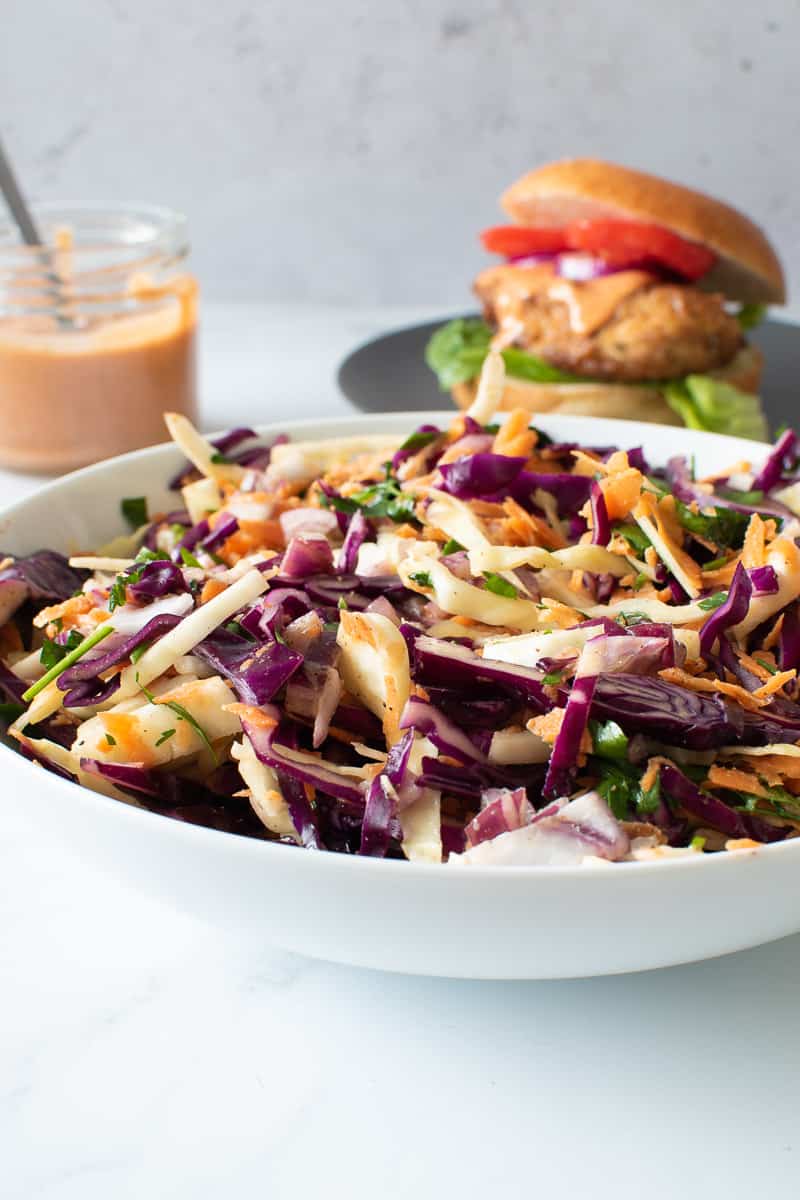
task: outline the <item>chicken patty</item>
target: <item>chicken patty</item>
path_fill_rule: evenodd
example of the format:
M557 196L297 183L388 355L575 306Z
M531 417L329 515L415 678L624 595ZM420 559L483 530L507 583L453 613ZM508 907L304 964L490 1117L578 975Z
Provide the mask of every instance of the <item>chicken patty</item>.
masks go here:
M665 281L642 271L629 273L638 277L629 281L632 290L614 307L598 327L586 332L577 331L568 299L563 298L564 288L550 268L503 266L489 269L476 278L475 291L483 304L487 321L497 326L502 343L528 350L560 369L589 379L625 382L668 379L719 369L731 361L744 343L739 321L726 311L722 295L701 292L692 287ZM567 285L577 291L605 281Z

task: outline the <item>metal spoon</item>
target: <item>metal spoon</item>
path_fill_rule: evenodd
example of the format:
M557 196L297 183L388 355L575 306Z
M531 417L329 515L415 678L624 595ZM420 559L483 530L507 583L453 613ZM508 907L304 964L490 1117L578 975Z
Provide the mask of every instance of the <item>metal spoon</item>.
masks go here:
M26 244L40 249L39 258L46 272L48 281L52 286L47 290L54 300L57 321L63 328L74 328L74 322L66 313L64 307L64 282L53 268L52 252L44 245L33 217L23 197L9 158L0 139L0 187L9 209L20 231L23 240Z

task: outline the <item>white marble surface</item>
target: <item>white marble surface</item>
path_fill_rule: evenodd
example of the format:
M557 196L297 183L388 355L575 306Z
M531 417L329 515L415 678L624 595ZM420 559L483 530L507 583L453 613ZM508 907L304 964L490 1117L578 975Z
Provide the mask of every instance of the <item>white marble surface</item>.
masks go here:
M437 981L383 975L312 962L269 948L269 927L281 914L265 912L263 943L197 922L102 879L62 852L43 829L6 812L0 844L0 1194L4 1200L210 1200L398 1197L582 1196L661 1200L764 1196L777 1200L797 1196L800 937L714 962L638 976L564 983L502 984ZM275 312L208 308L206 322L206 414L211 425L270 418L284 410L315 415L347 410L330 379L336 360L357 338L420 313ZM33 486L25 477L2 475L0 499Z
M573 155L598 155L685 181L739 205L770 232L795 279L800 271L800 163L796 154L800 77L797 67L800 10L794 0L731 4L728 0L588 0L569 4L540 0L313 0L291 5L282 0L61 0L5 1L0 56L0 95L3 135L33 196L75 203L159 202L188 212L200 276L213 282L214 299L251 301L432 302L462 307L471 278L486 261L475 234L501 218L496 197L512 180L541 161Z

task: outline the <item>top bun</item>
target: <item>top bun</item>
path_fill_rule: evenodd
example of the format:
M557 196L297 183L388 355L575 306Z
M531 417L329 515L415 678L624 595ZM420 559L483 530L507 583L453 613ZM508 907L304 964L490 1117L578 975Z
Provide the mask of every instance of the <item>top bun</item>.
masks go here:
M748 303L785 303L786 293L783 270L775 252L762 230L741 212L710 196L645 173L596 159L570 159L553 162L528 173L511 185L501 197L501 205L517 224L532 226L562 225L574 220L599 218L630 219L658 224L689 240L708 246L717 256L717 262L699 284L705 289L723 292L730 299Z

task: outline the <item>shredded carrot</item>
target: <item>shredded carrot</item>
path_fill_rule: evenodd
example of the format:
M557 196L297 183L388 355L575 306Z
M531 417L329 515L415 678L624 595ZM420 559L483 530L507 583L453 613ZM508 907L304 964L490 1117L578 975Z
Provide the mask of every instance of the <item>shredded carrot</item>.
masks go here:
M227 565L232 566L242 558L259 550L281 550L286 546L279 520L273 520L257 521L239 520L239 529L225 541L219 551L219 555Z
M547 616L551 619L561 628L572 628L580 622L581 616L574 608L548 597L543 597L541 603L547 610Z
M200 593L199 600L201 606L226 590L226 585L220 580L212 578L206 581Z
M524 510L513 498L507 497L502 506L507 518L503 523L505 536L509 539L507 544L518 546L540 546L547 549L560 549L565 547L567 543L560 531L552 528L545 520Z
M705 476L696 482L700 484L712 484L721 480L727 480L733 475L743 474L749 472L751 465L749 461L741 460L726 469Z
M659 671L659 676L667 681L697 692L721 693L735 700L744 708L750 711L758 711L766 701L758 699L744 688L738 685L725 682L715 678L711 679L691 675L687 672L679 668L667 668Z
M728 839L725 843L725 851L731 851L755 849L760 848L763 843L758 842L750 838L741 838L737 839Z
M701 573L699 565L683 548L683 531L678 520L675 498L670 495L658 500L650 493L642 492L639 502L634 510L634 517L648 517L655 523L659 536L666 544L674 560L695 586L699 588L701 580Z
M762 685L752 693L753 697L758 700L767 700L782 689L787 683L796 678L797 673L795 669L792 669L771 675Z
M59 620L62 622L62 629L68 629L74 627L79 617L88 613L95 607L96 601L90 596L84 593L43 609L34 617L34 623L38 628Z
M741 556L737 555L723 566L716 568L711 571L703 570L701 576L702 582L704 586L715 587L722 587L729 586L732 582L735 571Z
M565 709L557 708L543 715L532 718L527 723L527 729L534 733L547 743L553 745L563 722ZM586 728L582 734L579 750L581 757L592 752L593 747L591 735Z
M238 702L234 702L223 706L224 710L231 712L240 717L247 720L252 724L263 729L271 729L275 727L278 722L259 708L254 706Z
M607 475L607 468L606 464L602 462L600 458L586 451L577 449L570 452L574 459L573 474L593 478L598 474Z
M515 409L510 414L507 420L495 436L492 448L493 454L529 458L539 438L535 431L529 429L530 415L529 411L524 409Z
M765 651L772 650L779 642L785 614L781 613L774 624L772 628L763 640L762 646Z
M717 787L761 797L768 797L768 791L759 781L756 776L746 771L735 768L715 764L710 767L707 778L708 784L713 787Z
M766 541L766 530L764 520L755 512L751 517L745 535L741 556L742 566L749 570L764 565L765 561Z
M640 785L642 791L646 792L652 789L658 777L662 758L654 757L648 760L647 766L641 778Z

